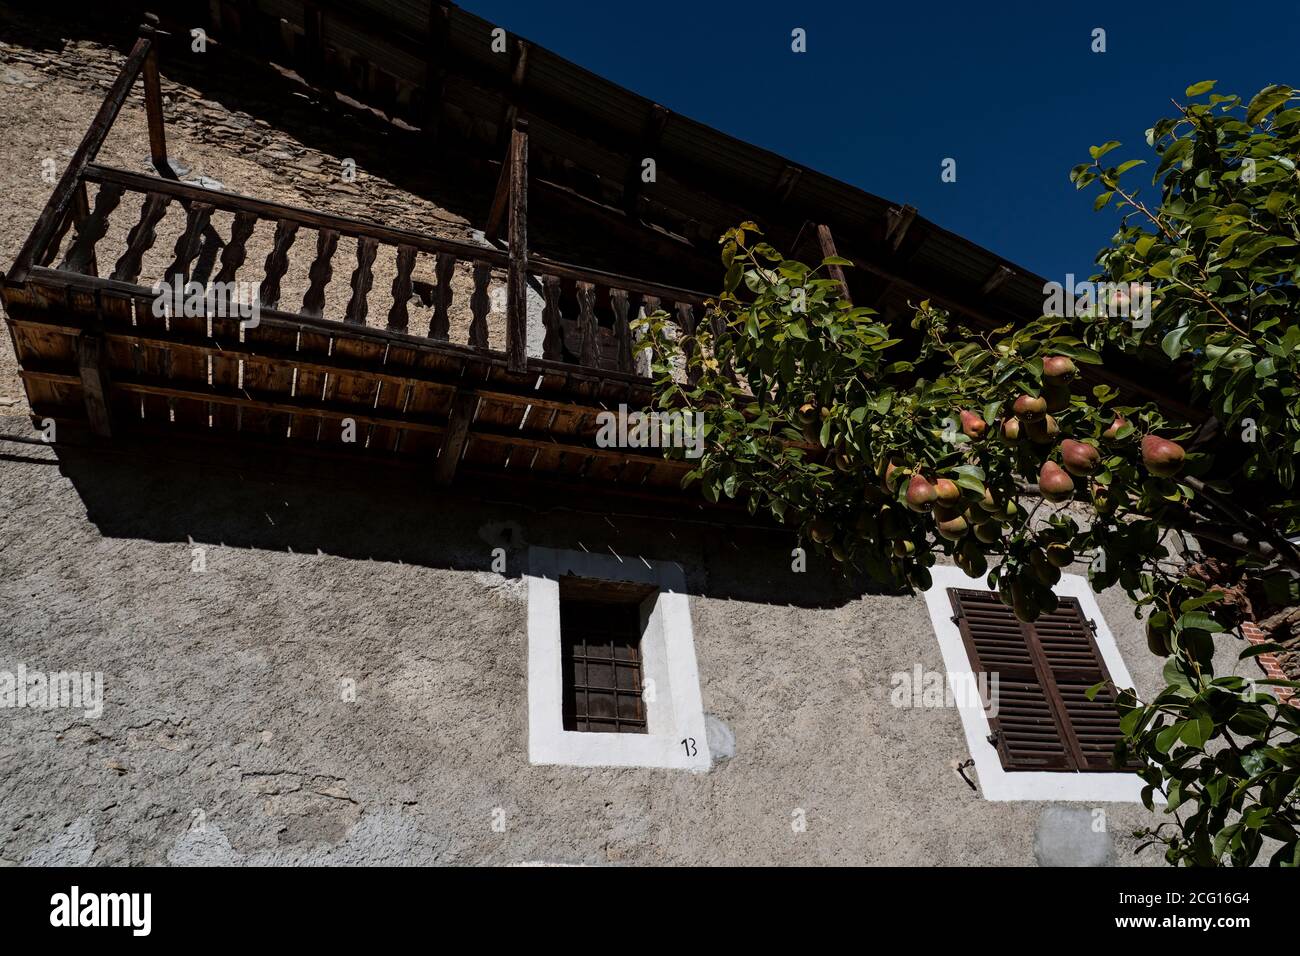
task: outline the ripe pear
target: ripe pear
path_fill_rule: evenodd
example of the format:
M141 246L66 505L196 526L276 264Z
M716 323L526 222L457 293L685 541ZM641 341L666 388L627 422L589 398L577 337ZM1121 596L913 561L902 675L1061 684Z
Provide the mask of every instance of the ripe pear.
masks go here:
M1001 436L1004 441L1010 443L1015 443L1019 441L1021 436L1021 424L1018 418L1014 416L1004 420L1001 429Z
M1045 552L1047 560L1053 565L1058 568L1063 568L1073 563L1074 559L1074 553L1068 545L1059 542L1050 544L1046 547Z
M884 476L884 483L887 489L891 492L896 491L898 481L901 476L900 471L901 467L901 463L890 460L886 465Z
M905 494L906 503L910 510L920 513L930 512L937 498L937 492L934 484L920 474L913 474L910 479Z
M894 542L892 549L893 553L896 557L903 558L908 557L915 553L916 549L916 545L912 540L901 539Z
M1177 475L1182 470L1185 454L1184 449L1176 443L1148 433L1142 440L1142 454L1143 462L1149 472L1155 476L1167 478Z
M1070 358L1063 356L1046 356L1043 361L1043 376L1045 380L1064 384L1073 379L1078 373L1076 366Z
M1022 394L1014 401L1013 408L1016 417L1026 422L1032 422L1042 417L1047 412L1047 404L1045 398Z
M1035 576L1045 587L1049 588L1059 582L1061 575L1059 568L1050 561L1041 549L1036 548L1030 553L1029 560L1030 566Z
M797 416L802 426L816 422L819 418L817 406L811 402L806 402L798 407Z
M959 415L963 433L972 440L980 440L985 436L987 429L987 422L978 414L969 410L962 410Z
M1103 438L1109 440L1115 440L1119 430L1128 424L1127 420L1121 416L1117 415L1110 426L1105 429L1102 434Z
M1060 427L1053 415L1048 414L1042 418L1029 423L1026 427L1031 441L1037 444L1053 444L1060 432Z
M965 536L970 527L964 516L958 515L950 519L938 521L937 526L938 533L947 540L956 541Z
M982 499L978 504L980 508L987 512L991 513L998 510L999 506L989 490L985 488Z
M1040 473L1038 485L1040 491L1045 499L1052 502L1060 502L1068 500L1072 496L1074 489L1074 483L1070 476L1058 465L1054 462L1049 460L1043 464Z
M828 521L822 518L818 518L811 521L808 526L808 531L813 540L820 544L826 544L834 537L834 526Z
M1061 444L1061 455L1063 464L1066 470L1072 475L1081 477L1093 474L1100 465L1100 456L1097 450L1088 444L1070 439L1064 439Z
M974 531L975 537L980 541L987 544L991 544L1000 540L1002 535L1002 526L995 521L990 521L985 523L976 525Z
M935 483L937 502L947 507L953 507L961 501L961 490L952 480L945 478L940 478Z

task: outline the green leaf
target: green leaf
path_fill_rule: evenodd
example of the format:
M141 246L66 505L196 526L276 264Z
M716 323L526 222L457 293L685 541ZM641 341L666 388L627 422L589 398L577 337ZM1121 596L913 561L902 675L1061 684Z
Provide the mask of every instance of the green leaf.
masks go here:
M1104 155L1121 145L1120 141L1111 140L1101 146L1092 146L1089 150L1090 154L1094 160L1100 159Z
M1205 80L1192 85L1186 88L1185 93L1186 97L1193 97L1202 95L1208 92L1214 88L1217 81L1211 80Z
M1286 648L1281 645L1273 642L1265 642L1253 645L1242 651L1239 655L1239 659L1250 659L1264 654L1271 653L1285 652Z

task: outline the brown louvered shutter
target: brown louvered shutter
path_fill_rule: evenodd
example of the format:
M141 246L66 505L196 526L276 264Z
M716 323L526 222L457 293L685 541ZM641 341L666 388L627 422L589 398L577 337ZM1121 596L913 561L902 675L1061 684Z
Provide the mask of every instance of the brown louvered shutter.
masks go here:
M948 589L955 616L974 671L998 676L998 708L990 721L1004 770L1110 771L1113 746L1120 733L1113 695L1108 688L1089 701L1085 691L1109 676L1077 599L1061 598L1058 610L1041 616L1033 625L1020 622L995 593L981 590Z

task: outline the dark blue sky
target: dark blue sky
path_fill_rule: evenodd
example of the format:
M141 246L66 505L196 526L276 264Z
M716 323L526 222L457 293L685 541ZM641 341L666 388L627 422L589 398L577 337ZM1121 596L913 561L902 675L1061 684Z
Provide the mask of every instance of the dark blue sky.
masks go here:
M1052 0L1006 3L917 0L902 3L672 0L458 0L461 6L672 109L890 200L914 204L923 216L1048 278L1091 273L1094 255L1115 229L1113 212L1092 213L1092 193L1077 194L1067 178L1071 166L1088 158L1088 146L1119 138L1126 146L1111 157L1145 156L1144 132L1194 81L1218 79L1217 91L1252 95L1270 82L1300 86L1300 0L1254 0L1236 5L1220 2L1078 4ZM940 166L945 156L957 159L957 182L941 183ZM808 52L791 53L791 29L807 30ZM1107 53L1090 52L1093 28L1106 29Z

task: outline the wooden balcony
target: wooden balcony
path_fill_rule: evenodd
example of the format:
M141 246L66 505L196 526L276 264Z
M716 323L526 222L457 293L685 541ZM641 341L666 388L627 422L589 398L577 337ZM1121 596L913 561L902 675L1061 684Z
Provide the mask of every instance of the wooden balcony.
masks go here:
M705 298L701 294L531 256L527 247L527 129L516 125L486 234L507 233L507 247L453 241L178 182L168 167L153 39L146 32L136 45L3 284L3 302L34 421L50 420L103 442L123 439L236 442L296 454L329 455L426 467L437 484L488 477L581 485L619 495L674 499L688 465L649 451L596 447L597 415L606 409L647 407L652 393L630 324L641 312L663 307L679 324L686 349ZM95 157L137 78L143 81L156 177L97 165ZM179 276L204 288L232 282L256 289L260 313L256 323L205 305L201 311L156 308L155 283ZM160 225L169 214L181 225L167 250L159 241ZM254 236L269 237L269 253L249 256Z

